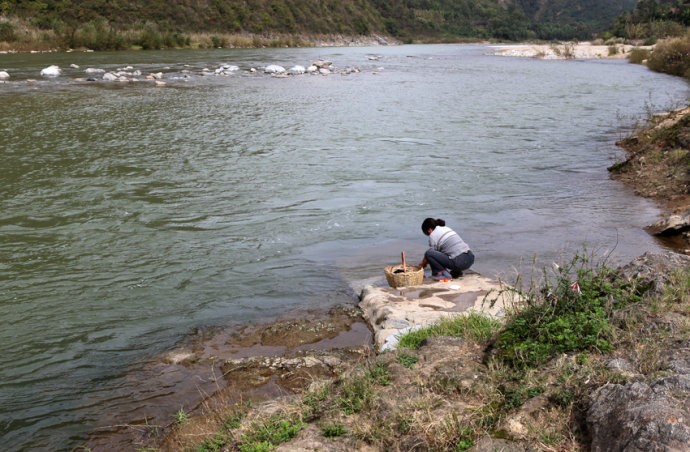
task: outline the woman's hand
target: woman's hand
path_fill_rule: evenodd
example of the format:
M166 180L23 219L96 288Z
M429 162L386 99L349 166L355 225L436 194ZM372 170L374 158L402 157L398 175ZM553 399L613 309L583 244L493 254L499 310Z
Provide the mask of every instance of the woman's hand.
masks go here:
M427 264L427 260L425 256L418 264L419 267L424 268L425 268Z

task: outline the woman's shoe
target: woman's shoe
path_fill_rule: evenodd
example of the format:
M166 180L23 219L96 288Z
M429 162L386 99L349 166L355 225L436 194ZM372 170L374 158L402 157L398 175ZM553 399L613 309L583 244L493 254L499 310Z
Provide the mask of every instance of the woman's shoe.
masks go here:
M432 279L436 281L451 280L452 280L452 278L451 274L444 270L440 272L435 275L432 275Z
M450 273L453 278L459 278L463 276L463 272L459 270L452 270Z

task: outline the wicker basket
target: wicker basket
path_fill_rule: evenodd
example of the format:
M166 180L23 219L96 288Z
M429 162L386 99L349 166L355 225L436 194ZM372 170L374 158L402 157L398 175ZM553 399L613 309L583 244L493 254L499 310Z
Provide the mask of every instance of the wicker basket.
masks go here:
M406 266L406 272L393 273L397 270L402 270L402 265L385 266L384 272L389 286L394 288L410 286L421 285L424 277L424 270L422 267L410 265Z

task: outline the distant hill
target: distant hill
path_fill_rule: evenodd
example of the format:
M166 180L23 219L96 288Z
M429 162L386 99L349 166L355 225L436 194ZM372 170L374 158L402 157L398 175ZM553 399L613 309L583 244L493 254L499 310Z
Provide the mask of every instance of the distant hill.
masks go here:
M67 38L86 24L107 24L107 29L130 30L153 24L160 30L179 33L235 33L332 34L365 35L375 33L390 35L406 41L428 40L432 41L455 40L466 38L520 40L533 38L552 39L589 39L594 34L611 28L615 17L634 8L636 0L198 0L149 0L0 0L1 16L21 18L42 29L53 30L59 35Z

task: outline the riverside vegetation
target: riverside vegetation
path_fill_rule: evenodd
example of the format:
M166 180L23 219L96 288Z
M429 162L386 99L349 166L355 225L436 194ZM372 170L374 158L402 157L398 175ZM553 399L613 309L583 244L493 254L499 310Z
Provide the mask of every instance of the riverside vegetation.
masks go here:
M251 451L303 449L326 450L467 450L473 447L503 447L510 441L518 441L520 446L546 450L588 450L589 439L585 418L591 393L605 384L650 380L668 372L663 355L680 341L690 339L690 258L679 269L651 278L629 276L635 272L613 269L583 252L566 264L543 271L542 277L516 289L524 296L524 303L513 307L503 322L477 314L453 318L403 336L398 350L344 364L340 375L333 379L309 381L293 395L262 404L238 403L196 419L179 416L171 434L153 449L212 451L230 450ZM623 360L629 364L631 372L622 372L610 363Z
M611 28L616 17L634 9L636 0L548 0L536 3L513 0L350 0L307 2L299 0L220 0L197 5L181 0L154 3L135 0L94 1L34 0L27 1L3 0L0 4L0 50L24 50L73 49L112 50L136 48L151 49L178 47L223 47L302 46L339 39L343 42L360 41L367 37L386 35L402 42L455 42L466 40L588 39ZM637 28L626 25L648 18L638 14L624 20L623 32Z

